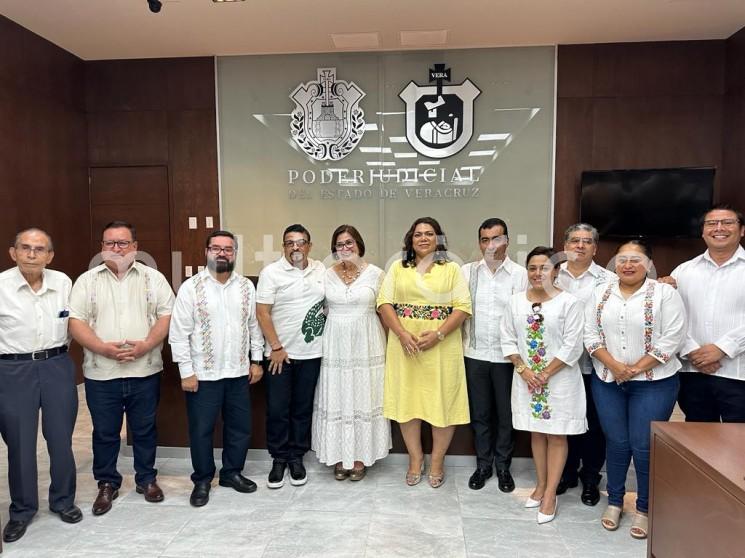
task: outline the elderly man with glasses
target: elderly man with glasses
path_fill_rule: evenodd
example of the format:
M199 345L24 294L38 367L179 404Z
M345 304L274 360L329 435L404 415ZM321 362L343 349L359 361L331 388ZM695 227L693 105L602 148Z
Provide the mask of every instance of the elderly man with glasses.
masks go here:
M283 257L267 266L260 272L257 289L257 316L266 342L265 351L268 373L266 378L267 408L266 433L268 450L273 459L273 466L268 476L267 487L276 489L283 486L285 471L289 467L291 484L297 486L305 484L307 479L302 457L309 450L314 396L319 375L322 352L322 335L326 319L323 313L325 268L322 262L309 259L308 255L312 246L310 232L298 223L286 228L283 234Z
M191 476L194 486L190 500L191 506L200 507L207 503L216 468L214 457L213 436L218 413L223 417L222 465L219 475L219 485L244 493L254 492L257 488L255 483L241 474L244 467L251 435L251 410L249 386L260 380L264 372L261 365L264 340L255 315L255 289L251 281L234 271L238 246L234 235L227 231L215 231L207 237L205 253L207 268L185 282L178 292L171 321L169 337L174 362L178 362L182 388L185 392L188 418L190 451L194 471Z
M19 232L9 253L16 265L0 274L0 410L0 432L8 448L8 478L11 502L8 522L3 531L3 541L14 542L21 538L38 509L37 438L40 409L42 430L49 454L50 466L49 509L69 524L82 520L82 513L74 503L76 490L76 469L71 440L78 409L75 367L67 352L69 339L67 326L69 311L68 299L72 284L66 274L45 268L55 257L51 239L43 230L33 228Z
M70 299L70 333L83 346L86 398L92 420L93 473L100 491L92 506L93 515L102 515L109 511L122 483L122 477L117 468L123 416L125 412L133 446L136 490L149 502L161 502L165 496L156 481L157 471L154 467L157 447L156 414L160 392L160 373L163 368L161 352L163 341L167 335L174 298L172 290L163 274L135 260L138 246L134 226L122 221L114 221L105 226L102 235L102 257L104 262L80 276L73 287Z

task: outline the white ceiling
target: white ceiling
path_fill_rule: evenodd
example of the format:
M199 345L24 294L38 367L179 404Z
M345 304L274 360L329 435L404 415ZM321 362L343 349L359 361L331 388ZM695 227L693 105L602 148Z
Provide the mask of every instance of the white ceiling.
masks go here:
M150 13L146 0L0 0L0 13L85 60L104 59L312 52L332 52L342 50L391 50L617 42L717 39L727 38L745 25L745 0L249 0L233 3L215 3L211 0L164 0L160 14ZM335 47L331 34L363 34L346 38L351 46L341 49ZM436 33L406 34L402 45L401 31L432 31ZM445 43L437 45L431 41L444 36Z

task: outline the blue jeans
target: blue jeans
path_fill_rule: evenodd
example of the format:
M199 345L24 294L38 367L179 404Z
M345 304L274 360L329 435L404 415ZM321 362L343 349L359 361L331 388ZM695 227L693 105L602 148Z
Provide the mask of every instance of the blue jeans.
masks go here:
M154 481L158 472L154 467L157 444L156 415L160 392L160 372L146 377L136 377L113 379L104 381L85 379L86 399L90 411L93 424L93 474L98 483L110 483L117 488L121 487L122 477L116 468L119 449L123 416L126 411L128 428L132 437L136 485L145 485Z
M678 374L661 380L645 381L628 381L619 385L614 382L606 383L593 374L592 388L601 426L606 438L607 485L609 505L622 507L625 493L625 481L630 463L633 456L637 479L637 498L636 507L639 512L647 513L649 493L649 466L651 421L668 421L675 405L679 387Z

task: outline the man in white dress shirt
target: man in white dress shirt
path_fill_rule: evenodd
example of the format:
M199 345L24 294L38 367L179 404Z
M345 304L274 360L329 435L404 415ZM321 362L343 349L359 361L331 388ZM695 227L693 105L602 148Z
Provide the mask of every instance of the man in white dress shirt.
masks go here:
M680 352L682 364L678 402L688 421L705 422L745 422L745 286L745 251L740 243L745 231L742 213L728 205L721 204L714 207L704 215L702 222L702 236L708 248L704 253L678 266L672 273L688 313L688 334Z
M0 273L0 406L0 432L8 448L8 479L11 502L8 522L3 531L3 541L14 542L21 538L38 509L37 436L40 408L42 413L42 431L47 443L50 461L49 509L67 523L76 523L82 519L82 513L74 503L76 490L76 468L71 443L78 407L75 367L67 352L69 339L67 326L69 311L68 299L72 284L70 279L61 272L45 269L54 256L51 238L42 230L33 228L19 232L9 252L17 266Z
M499 489L503 492L512 492L515 486L510 470L513 448L513 436L511 402L513 364L502 355L499 331L504 309L512 294L526 290L528 285L526 270L512 261L506 253L509 243L507 224L502 219L491 218L484 221L478 229L479 247L483 257L480 261L465 264L462 270L469 287L473 304L473 315L464 325L464 351L470 414L478 465L467 483L472 490L480 490L492 475L496 466Z
M309 231L299 223L287 227L283 234L283 257L267 266L260 272L257 289L257 316L266 341L265 353L268 372L265 382L267 402L266 436L268 449L274 463L267 479L267 487L276 489L283 486L285 471L289 467L291 484L298 487L308 481L302 457L310 448L314 396L319 375L322 352L322 335L326 318L323 312L325 267L322 262L308 258L312 245Z
M581 501L588 506L593 506L598 503L600 496L598 485L601 479L600 472L605 461L606 446L604 434L600 425L590 386L593 372L592 361L587 353L583 352L580 362L585 387L588 430L585 434L568 437L568 454L561 480L557 489L557 494L562 494L569 488L576 487L581 479L583 486ZM586 303L597 286L618 280L615 274L594 262L599 239L598 231L591 225L584 223L577 223L567 228L564 237L564 250L568 259L561 265L557 281L560 288L572 294Z
M125 411L133 445L136 492L143 495L147 502L161 502L165 496L156 481L157 471L154 467L157 447L156 415L160 392L160 378L163 365L161 353L163 341L167 335L174 298L172 290L163 274L154 269L135 261L138 246L135 229L131 224L115 220L105 226L102 235L102 256L105 262L82 274L73 286L70 298L70 333L83 346L86 399L92 420L93 475L98 483L99 493L91 508L94 516L109 512L123 478L116 468L120 448L122 423Z
M255 289L250 280L235 273L234 269L238 247L234 235L227 231L215 231L207 237L205 254L207 261L207 268L183 283L178 293L172 315L169 337L174 362L178 362L182 388L186 394L191 459L194 471L191 476L194 486L190 499L191 506L198 507L207 504L211 485L216 469L213 451L213 436L217 415L223 416L222 467L219 474L219 484L244 493L254 492L257 488L255 483L241 474L244 467L251 436L251 410L249 386L260 380L263 374L262 357L264 340L255 313Z

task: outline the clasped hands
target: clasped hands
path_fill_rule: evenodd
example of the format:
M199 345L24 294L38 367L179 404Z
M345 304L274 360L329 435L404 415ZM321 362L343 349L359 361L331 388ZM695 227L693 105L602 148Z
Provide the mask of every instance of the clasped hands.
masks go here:
M418 337L412 333L405 331L399 336L399 340L403 349L407 355L412 356L422 351L428 350L436 345L439 341L436 330L427 330L420 333Z
M120 363L131 362L147 354L153 347L145 340L125 340L119 341L103 342L102 350L98 352L105 357Z
M686 355L692 364L700 371L707 374L714 374L721 366L720 360L725 357L725 353L714 344L707 344L692 351Z
M644 371L635 365L629 365L616 361L613 365L608 367L614 378L617 384L621 384L630 380L637 375Z

